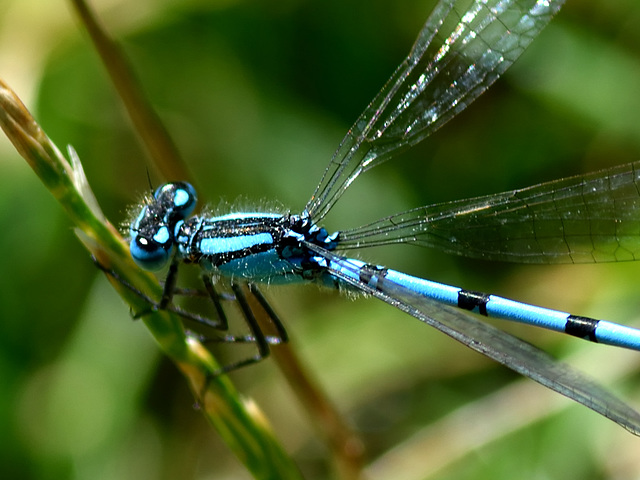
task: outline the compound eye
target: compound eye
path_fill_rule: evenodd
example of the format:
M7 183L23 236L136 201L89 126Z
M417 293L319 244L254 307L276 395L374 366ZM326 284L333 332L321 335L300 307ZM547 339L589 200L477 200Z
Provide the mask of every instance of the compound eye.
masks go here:
M193 186L186 182L175 182L165 184L156 190L154 197L158 203L166 210L167 216L167 221L170 217L175 220L185 218L193 212L197 202L197 195Z
M197 195L193 186L185 182L178 182L173 184L175 187L173 201L174 209L182 211L183 216L187 216L191 214L197 203Z
M137 234L132 237L130 244L130 251L133 259L136 264L145 270L154 271L163 268L168 262L171 255L172 243L168 228L162 225L158 230L151 238L141 234Z

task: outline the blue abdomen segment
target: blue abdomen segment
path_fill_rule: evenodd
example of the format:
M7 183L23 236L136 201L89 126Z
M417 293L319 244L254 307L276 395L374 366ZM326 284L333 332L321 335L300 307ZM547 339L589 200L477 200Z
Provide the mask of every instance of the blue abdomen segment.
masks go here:
M422 296L444 304L471 311L485 316L517 322L565 333L594 342L627 348L640 351L640 330L606 321L573 315L568 313L527 304L494 295L471 291L405 274L397 271L351 259L343 259L355 268L347 268L339 262L331 262L330 267L358 281L378 290L385 291L384 283L390 281Z

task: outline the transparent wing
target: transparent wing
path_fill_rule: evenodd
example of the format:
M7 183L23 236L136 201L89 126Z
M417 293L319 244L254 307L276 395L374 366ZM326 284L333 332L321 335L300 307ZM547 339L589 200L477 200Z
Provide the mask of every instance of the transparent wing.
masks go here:
M418 208L376 221L368 225L340 233L340 249L348 249L394 243L407 243L438 248L454 254L497 261L506 261L526 263L583 263L640 260L640 161L586 175L566 178L519 190Z
M437 329L472 349L595 411L619 424L635 435L640 435L640 414L624 402L584 375L566 364L559 362L536 347L490 325L479 321L469 313L436 303L409 290L385 278L379 278L375 289L359 280L362 272L356 265L321 248L305 242L308 248L329 261L328 270L334 275L362 292L374 296Z
M493 83L517 58L560 8L565 0L440 0L424 26L408 56L348 132L332 159L305 210L314 222L319 222L359 174L390 158L395 153L422 140L460 112Z

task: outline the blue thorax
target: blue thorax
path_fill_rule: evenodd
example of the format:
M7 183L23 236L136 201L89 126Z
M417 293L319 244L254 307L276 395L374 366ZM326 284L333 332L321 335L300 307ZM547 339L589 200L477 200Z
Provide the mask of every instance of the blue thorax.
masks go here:
M316 226L305 217L296 215L254 212L233 213L215 217L199 216L187 218L192 212L197 201L196 192L190 184L182 182L166 184L157 189L152 200L146 204L130 228L130 248L132 256L139 266L148 270L159 270L168 264L172 258L185 263L197 263L207 271L229 277L238 277L251 282L290 283L305 280L319 280L323 273L312 253L305 248L302 242L306 241L332 251L337 245L338 234L329 235L325 229Z

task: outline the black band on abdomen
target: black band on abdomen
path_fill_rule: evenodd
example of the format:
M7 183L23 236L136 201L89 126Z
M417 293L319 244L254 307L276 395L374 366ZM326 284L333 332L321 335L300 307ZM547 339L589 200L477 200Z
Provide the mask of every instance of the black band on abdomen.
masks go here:
M472 311L478 306L478 313L485 316L488 316L487 312L486 305L490 299L490 295L484 293L465 290L460 290L458 293L458 306L459 308Z
M595 333L599 320L591 319L593 318L570 315L567 319L567 323L565 329L565 333L577 337L589 340L597 343L597 339Z

